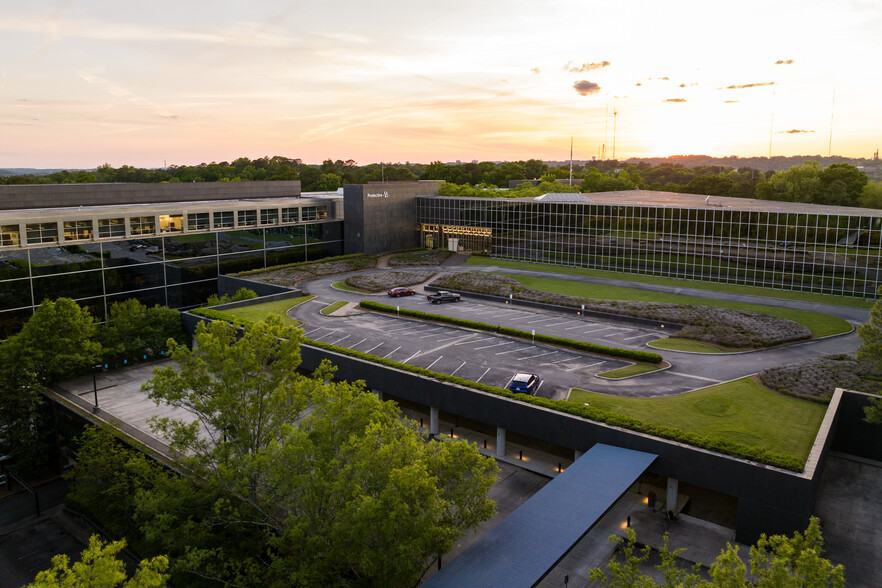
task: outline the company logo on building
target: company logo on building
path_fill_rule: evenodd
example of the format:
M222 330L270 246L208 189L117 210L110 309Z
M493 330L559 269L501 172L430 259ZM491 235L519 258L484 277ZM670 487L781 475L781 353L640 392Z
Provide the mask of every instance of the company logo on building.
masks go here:
M388 192L384 191L383 193L368 193L366 194L367 198L388 198L389 196Z

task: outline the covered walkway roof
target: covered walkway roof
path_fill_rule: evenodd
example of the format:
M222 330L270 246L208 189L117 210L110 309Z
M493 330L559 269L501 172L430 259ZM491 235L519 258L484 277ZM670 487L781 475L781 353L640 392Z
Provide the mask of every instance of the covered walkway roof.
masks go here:
M529 587L535 585L598 521L656 459L657 455L601 444L596 445L473 545L422 585L428 587Z

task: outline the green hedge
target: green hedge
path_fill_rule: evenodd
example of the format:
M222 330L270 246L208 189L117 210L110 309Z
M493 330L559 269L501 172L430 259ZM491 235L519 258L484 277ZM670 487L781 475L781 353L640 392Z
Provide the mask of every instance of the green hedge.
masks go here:
M430 314L408 309L399 309L395 307L372 301L361 301L360 306L365 309L398 314L406 316L483 330L520 338L534 339L540 342L567 347L573 349L654 364L660 364L663 360L662 356L656 353L638 350L633 350L610 347L537 333L534 337L531 333L507 327L441 315Z
M698 435L670 427L645 423L629 417L608 412L592 407L566 401L549 399L516 393L500 388L467 380L463 378L432 371L419 367L314 340L304 339L304 343L314 347L439 380L569 414L590 420L635 431L736 457L750 460L796 472L803 472L805 462L793 456L780 454L756 447L723 439ZM226 320L238 326L248 326L252 322L233 317L222 312L208 309L198 309L189 312L213 319Z

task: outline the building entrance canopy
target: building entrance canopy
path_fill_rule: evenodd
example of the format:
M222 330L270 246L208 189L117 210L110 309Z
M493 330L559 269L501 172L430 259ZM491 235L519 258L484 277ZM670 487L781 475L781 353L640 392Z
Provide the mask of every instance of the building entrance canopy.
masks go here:
M657 455L601 444L597 444L472 546L422 585L426 587L529 587L535 585L601 518L656 459Z

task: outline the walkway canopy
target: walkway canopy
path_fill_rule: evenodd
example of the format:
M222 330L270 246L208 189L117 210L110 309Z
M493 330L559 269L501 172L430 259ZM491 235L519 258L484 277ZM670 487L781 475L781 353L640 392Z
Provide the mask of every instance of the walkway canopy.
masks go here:
M601 444L597 444L562 473L455 559L424 583L425 587L528 587L535 585L601 518L656 459L657 455Z

